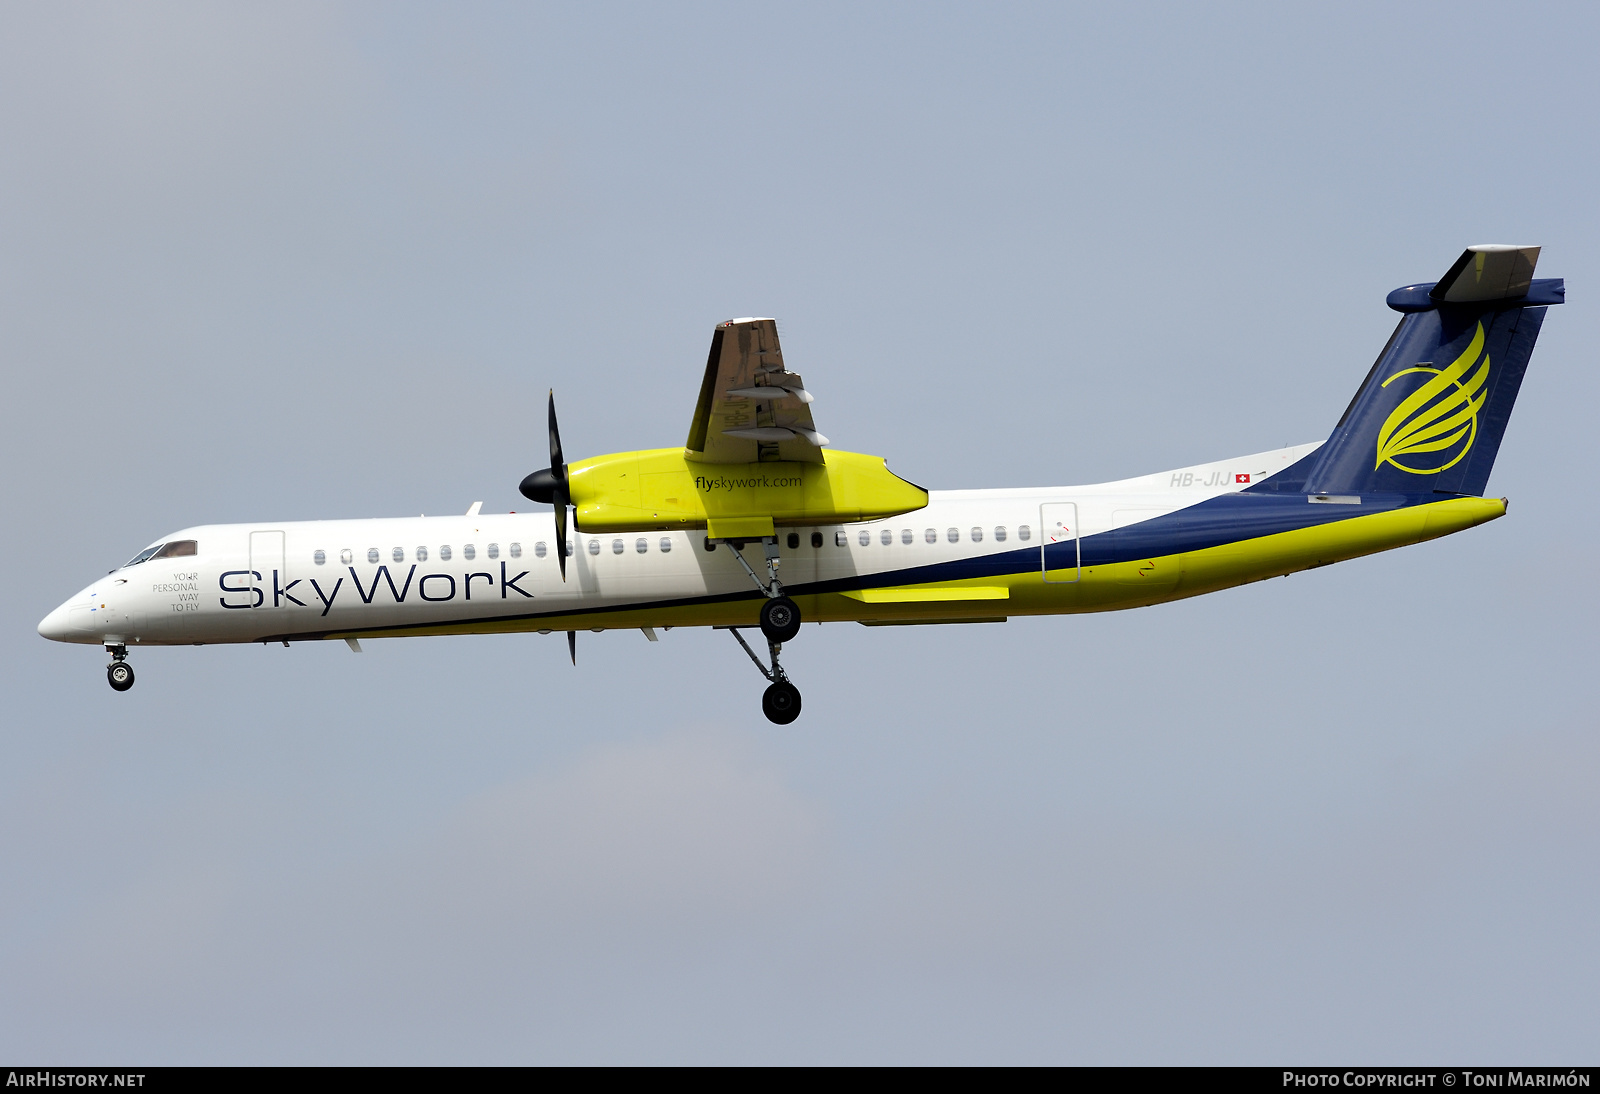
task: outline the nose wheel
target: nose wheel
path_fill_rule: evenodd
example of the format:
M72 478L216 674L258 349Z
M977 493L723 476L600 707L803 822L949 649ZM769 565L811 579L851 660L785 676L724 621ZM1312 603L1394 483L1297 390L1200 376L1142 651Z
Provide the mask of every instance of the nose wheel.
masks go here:
M124 646L107 646L113 660L107 665L107 674L108 682L112 689L119 692L125 692L135 684L135 673L126 660L126 651Z

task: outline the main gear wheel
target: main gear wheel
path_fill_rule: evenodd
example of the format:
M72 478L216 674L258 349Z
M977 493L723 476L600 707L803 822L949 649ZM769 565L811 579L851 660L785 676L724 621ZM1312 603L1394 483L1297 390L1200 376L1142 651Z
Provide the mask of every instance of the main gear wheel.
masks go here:
M790 641L798 634L801 624L801 617L797 605L786 595L765 600L760 611L760 627L767 641L780 644Z

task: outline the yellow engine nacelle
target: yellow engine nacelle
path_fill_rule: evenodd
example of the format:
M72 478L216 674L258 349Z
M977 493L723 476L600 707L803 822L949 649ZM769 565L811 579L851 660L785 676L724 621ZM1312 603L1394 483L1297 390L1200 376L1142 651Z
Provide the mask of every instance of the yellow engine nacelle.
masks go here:
M874 520L920 509L928 504L928 492L889 472L882 457L824 449L822 463L777 461L736 464L698 463L687 458L683 448L610 454L568 464L569 487L579 532L613 532L706 528L712 539L752 539L774 535L774 526L814 525Z

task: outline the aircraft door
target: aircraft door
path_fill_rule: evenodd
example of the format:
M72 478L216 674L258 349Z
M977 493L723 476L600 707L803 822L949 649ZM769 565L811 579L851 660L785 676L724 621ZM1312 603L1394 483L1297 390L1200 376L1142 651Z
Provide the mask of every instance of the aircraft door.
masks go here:
M1043 581L1047 583L1076 583L1080 577L1080 552L1076 503L1042 503L1040 513L1041 539L1041 569Z
M251 531L249 549L250 585L255 594L251 599L257 610L270 610L284 605L280 592L287 582L284 574L285 534L280 530Z

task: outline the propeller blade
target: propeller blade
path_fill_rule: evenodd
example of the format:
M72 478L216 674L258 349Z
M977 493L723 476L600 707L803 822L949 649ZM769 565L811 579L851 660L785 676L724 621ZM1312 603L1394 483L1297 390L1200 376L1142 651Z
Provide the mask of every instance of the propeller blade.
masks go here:
M560 438L553 389L550 388L548 402L548 423L550 466L555 481L554 500L556 516L556 545L560 571L563 582L566 578L567 538L567 507L570 502L567 485L567 470ZM573 644L573 662L575 665L575 635L569 632L569 644Z
M569 649L569 653L573 666L575 666L576 631L568 631L566 632Z
M562 580L566 580L567 536L566 531L567 507L571 502L568 486L568 471L564 462L552 389L549 396L548 413L549 447L551 466L527 475L522 481L518 490L532 501L553 505L557 539L556 547Z
M563 483L555 492L553 500L555 507L554 511L556 534L556 549L560 571L563 582L566 578L567 538L567 506L569 502Z
M550 467L560 481L564 482L566 477L565 463L560 440L553 392L552 388L549 393L548 412L548 422Z

